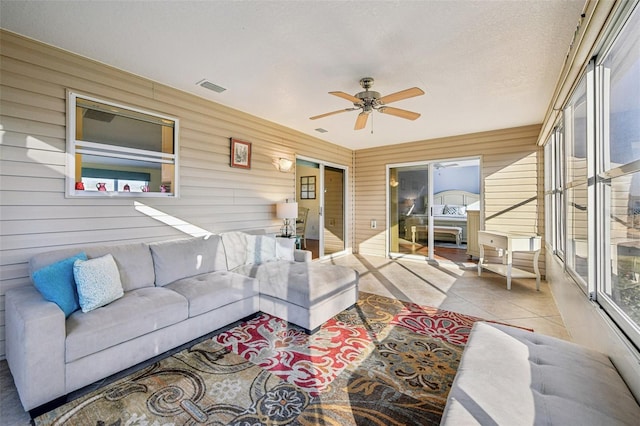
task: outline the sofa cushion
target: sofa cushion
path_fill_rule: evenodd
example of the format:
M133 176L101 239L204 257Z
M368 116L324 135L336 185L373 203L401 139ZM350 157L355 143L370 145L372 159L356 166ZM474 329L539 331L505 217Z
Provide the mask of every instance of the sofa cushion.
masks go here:
M219 271L186 278L174 282L164 287L174 291L185 297L189 303L189 317L193 317L210 311L225 305L241 300L252 297L257 297L259 289L257 281L249 277L226 271Z
M355 286L358 281L358 275L356 271L350 268L339 265L332 265L309 262L294 262L280 260L257 265L244 265L232 271L258 279L260 284L260 293L266 295L281 299L306 308L310 307L343 291L349 287Z
M86 261L87 257L85 253L79 253L74 256L64 259L39 269L33 273L33 281L35 286L45 299L55 303L60 307L67 317L80 308L73 270L74 262L79 259Z
M74 261L73 270L74 276L76 283L80 306L85 313L110 303L123 296L123 291L118 268L111 254L106 255L98 258L87 260L78 259Z
M77 310L67 319L66 358L67 363L153 331L173 324L188 318L188 301L181 295L173 291L159 287L146 287L124 293L124 296L108 305L86 313Z
M111 253L118 267L124 292L138 288L154 286L155 276L151 254L148 245L144 243L129 243L131 244L111 245L100 245L56 250L48 252L37 254L30 259L29 266L31 277L36 270L45 266L69 257L74 255L81 251L85 252L88 258L95 258Z
M448 398L441 424L608 424L636 424L640 415L640 408L616 369L606 355L566 341L508 326L478 322L473 327Z
M148 244L144 243L132 243L119 245L87 247L87 253L89 258L93 258L102 256L108 253L112 255L118 267L119 272L123 289L125 292L140 288L154 286L155 276L151 254Z
M154 264L156 285L163 286L180 279L214 271L226 270L226 261L223 247L219 235L208 235L206 236L150 243L150 247Z

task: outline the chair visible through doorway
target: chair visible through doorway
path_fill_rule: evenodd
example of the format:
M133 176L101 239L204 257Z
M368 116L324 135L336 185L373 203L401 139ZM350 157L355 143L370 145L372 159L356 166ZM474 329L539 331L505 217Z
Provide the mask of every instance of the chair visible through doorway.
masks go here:
M304 207L298 206L298 216L296 220L296 236L302 241L302 245L305 250L306 248L306 229L309 209Z

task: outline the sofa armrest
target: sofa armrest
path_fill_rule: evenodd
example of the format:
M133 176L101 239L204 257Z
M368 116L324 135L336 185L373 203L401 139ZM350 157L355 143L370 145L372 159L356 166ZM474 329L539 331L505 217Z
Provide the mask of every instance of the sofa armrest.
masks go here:
M312 252L307 250L303 250L295 249L294 252L294 260L297 262L311 262L312 260Z
M66 322L64 313L56 304L46 301L34 287L26 286L6 291L5 298L6 358L22 403L26 411L30 410L65 394L65 358Z

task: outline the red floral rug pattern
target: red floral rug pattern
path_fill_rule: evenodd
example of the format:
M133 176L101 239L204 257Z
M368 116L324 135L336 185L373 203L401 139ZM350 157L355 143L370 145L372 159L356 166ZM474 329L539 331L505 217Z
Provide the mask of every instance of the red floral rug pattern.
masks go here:
M396 325L402 327L419 334L429 336L450 343L458 345L465 345L474 322L480 319L450 311L447 311L435 308L422 306L411 303L406 303L402 311L395 316L390 325Z
M265 369L292 384L299 386L313 396L317 396L327 386L349 365L355 362L371 349L371 339L364 327L354 327L332 318L322 326L321 331L309 335L299 328L292 328L285 320L263 313L254 318L214 337L215 341L249 361Z
M214 340L234 353L274 374L291 384L297 385L313 396L319 395L348 365L355 366L374 349L373 340L382 337L368 329L362 324L356 324L348 320L340 322L340 316L331 319L312 335L308 335L300 328L292 327L282 319L263 313L255 318L217 335ZM387 333L394 326L402 327L412 332L437 339L455 345L465 345L473 323L480 319L449 311L406 302L393 305L400 310L392 314L386 323Z

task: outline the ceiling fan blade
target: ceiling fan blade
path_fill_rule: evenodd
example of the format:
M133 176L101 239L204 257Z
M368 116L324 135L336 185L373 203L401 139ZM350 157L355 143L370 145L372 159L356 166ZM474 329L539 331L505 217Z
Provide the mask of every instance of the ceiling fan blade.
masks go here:
M354 128L354 130L358 130L363 129L366 125L368 119L369 113L362 112L358 115Z
M346 108L348 109L343 109L326 113L311 117L309 118L312 120L313 120L325 117L336 114L344 112L351 111L355 110L357 108Z
M423 95L426 93L418 87L412 87L414 88L407 89L394 93L384 96L379 99L379 103L386 104L413 97Z
M390 107L385 106L378 109L378 111L382 113L391 115L410 120L415 120L421 116L421 114L414 112L396 108Z
M362 100L356 97L341 91L334 91L328 93L331 94L347 100L353 103L357 104L362 102Z

